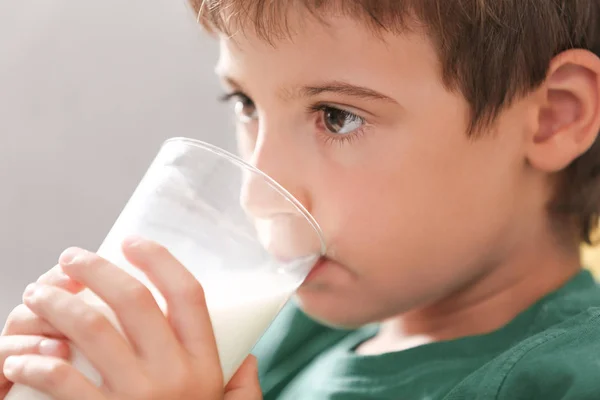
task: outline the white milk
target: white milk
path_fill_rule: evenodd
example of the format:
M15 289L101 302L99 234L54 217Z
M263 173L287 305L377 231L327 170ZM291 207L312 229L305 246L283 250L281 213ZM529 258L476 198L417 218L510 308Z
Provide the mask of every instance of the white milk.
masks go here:
M215 335L225 382L229 381L253 347L298 286L299 282L291 282L290 278L283 275L267 274L261 273L253 275L245 274L235 274L235 281L228 280L225 276L215 280L212 285L204 288L212 324ZM103 382L100 375L77 349L72 348L73 353L72 364L98 386ZM4 400L52 400L51 398L30 388L16 384ZM147 285L160 305L164 308L164 299L140 272L125 262L122 256L116 257L113 252L112 257L105 256L115 262ZM80 294L90 303L98 306L113 324L118 327L115 315L92 293L87 291Z
M209 310L219 352L220 360L224 375L225 382L228 382L250 352L252 348L290 297L293 291L289 290L261 297L248 298L247 301L227 304L210 303ZM237 299L242 300L243 296Z
M238 225L233 223L246 217L237 203L239 197L234 197L237 205L229 210L220 203L209 203L197 195L195 187L202 183L192 181L176 167L163 167L172 162L163 160L152 167L128 203L97 253L144 283L152 292L160 306L164 311L164 300L160 294L142 273L127 262L121 252L121 242L127 235L136 233L165 245L190 271L203 285L218 347L225 383L229 380L282 307L301 283L302 276L297 273L278 272L277 266L259 264L268 262L257 256L256 249L262 250L248 225ZM4 400L52 400L47 396L16 384ZM101 378L78 350L74 349L72 363L95 383L101 385ZM80 295L92 304L97 305L118 328L115 316L93 293L86 291ZM299 260L299 266L315 261ZM230 268L247 264L249 268ZM243 213L234 217L231 212ZM295 266L291 265L289 271L293 271ZM222 185L212 189L218 190Z

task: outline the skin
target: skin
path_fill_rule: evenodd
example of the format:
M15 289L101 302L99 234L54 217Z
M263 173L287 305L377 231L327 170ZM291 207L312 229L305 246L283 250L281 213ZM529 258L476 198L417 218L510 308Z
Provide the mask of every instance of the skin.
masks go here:
M302 305L311 316L333 325L352 327L385 320L381 333L385 346L375 346L378 353L411 346L405 343L448 339L491 331L501 326L545 294L560 286L580 269L577 240L558 238L545 208L553 193L556 174L592 144L598 132L598 60L590 53L575 50L554 59L548 79L539 89L513 103L477 141L468 137L469 107L460 93L447 91L441 81L435 50L424 34L384 35L381 41L351 20L330 19L327 27L311 20L289 41L281 41L272 46L249 33L221 38L221 56L217 69L228 91L240 92L235 106L242 155L288 188L308 209L323 228L329 248L329 262L315 272L297 294ZM316 105L327 105L355 113L363 123L347 117L341 132L327 128L341 113L306 111Z
M431 342L487 332L501 327L542 296L556 289L579 271L578 243L567 220L559 233L545 210L560 172L592 145L600 128L600 59L583 50L566 51L552 60L545 83L530 93L512 102L478 140L468 139L469 107L461 95L442 86L436 52L427 38L416 29L410 34L378 38L353 20L329 18L327 26L303 17L303 27L290 39L268 45L250 31L221 39L221 55L217 69L234 105L241 154L282 184L314 215L324 231L330 252L297 293L301 304L310 315L330 325L353 327L376 321L381 322L380 334L357 350L365 354L380 354ZM15 310L0 341L0 358L25 353L40 353L40 336L67 337L77 343L105 374L109 384L102 392L89 386L58 357L20 356L20 368L3 367L8 381L42 385L47 392L77 384L79 398L102 399L147 398L145 393L126 393L119 374L126 370L147 389L152 386L161 399L190 398L208 387L217 399L224 395L208 380L193 380L215 365L214 337L194 321L207 321L200 290L163 248L145 242L129 255L171 302L171 314L166 320L141 286L118 275L117 269L85 251L77 263L60 262L67 279L55 270L37 284L43 290L24 297L26 307ZM129 349L100 317L103 335L86 335L86 325L77 324L77 312L89 313L82 305L58 307L56 303L71 304L68 295L81 289L71 281L94 288L114 309L135 347ZM248 181L242 201L248 212L265 219L280 215L285 206L265 195ZM234 387L260 399L255 370L249 367ZM98 342L105 350L121 348L128 370L112 365L106 354L94 353ZM151 343L168 343L172 352L153 354ZM167 361L183 368L166 371L161 369ZM178 296L183 281L190 296ZM64 373L60 380L52 379L52 370ZM67 393L58 393L57 400L70 400ZM114 274L122 279L117 295ZM13 336L22 338L19 353ZM164 277L159 270L179 271ZM277 232L277 218L273 217L272 229ZM143 326L147 333L145 338L137 331ZM274 251L286 248L274 242Z
M143 399L194 399L253 400L262 398L257 377L257 367L254 358L249 357L224 389L216 346L202 288L193 277L166 249L155 243L139 238L130 238L123 244L123 252L128 261L144 272L165 298L168 311L166 317L147 288L122 270L93 253L77 248L68 249L61 255L59 265L27 288L23 296L24 307L18 307L9 318L0 345L0 358L3 362L3 375L0 384L3 396L9 391L12 382L25 384L49 394L56 400L88 399L92 400ZM67 362L69 352L63 338L68 338L92 363L103 378L103 384L99 389ZM90 288L114 311L124 336L93 306L74 294L84 287ZM15 351L16 345L22 346L20 352Z

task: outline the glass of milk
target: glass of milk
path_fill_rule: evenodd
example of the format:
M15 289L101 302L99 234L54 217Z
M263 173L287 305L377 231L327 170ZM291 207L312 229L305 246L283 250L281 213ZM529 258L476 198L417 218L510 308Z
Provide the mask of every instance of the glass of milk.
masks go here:
M173 138L164 144L98 251L100 255L139 279L150 289L160 305L164 307L164 299L144 275L125 260L121 250L121 242L130 235L138 235L162 244L196 277L203 286L216 339L225 382L230 379L283 306L303 281L318 259L326 253L323 235L315 220L297 200L273 179L237 157L207 143L185 138ZM15 385L5 400L52 400L48 396L21 385ZM99 386L103 379L77 349L73 348L73 364ZM92 304L97 305L117 327L115 314L89 290L79 294Z

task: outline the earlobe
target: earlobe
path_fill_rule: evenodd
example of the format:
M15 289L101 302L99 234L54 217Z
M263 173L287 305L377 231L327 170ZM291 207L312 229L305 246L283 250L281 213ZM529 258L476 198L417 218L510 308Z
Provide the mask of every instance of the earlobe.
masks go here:
M545 81L541 87L544 101L540 106L538 130L532 137L529 144L528 155L529 163L538 169L550 172L556 172L565 168L572 162L590 148L596 139L600 130L600 59L591 52L584 50L569 50L557 56L552 62Z

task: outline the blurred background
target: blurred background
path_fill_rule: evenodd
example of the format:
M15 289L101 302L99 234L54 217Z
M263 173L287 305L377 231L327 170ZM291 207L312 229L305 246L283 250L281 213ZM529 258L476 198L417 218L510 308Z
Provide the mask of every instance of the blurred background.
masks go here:
M164 139L174 136L199 138L233 150L233 138L228 109L216 101L221 91L213 72L218 47L197 25L193 14L184 0L76 0L1 0L0 5L0 194L0 317L2 321L20 300L24 287L54 265L61 250L74 245L96 250L113 223Z
M167 137L182 136L203 139L233 151L233 133L226 108L215 100L221 92L212 71L217 55L216 44L200 30L184 0L76 0L2 0L0 6L0 202L0 320L4 320L12 308L19 303L24 287L54 265L61 250L72 245L96 249L116 218L161 144ZM600 252L586 252L586 262L600 266Z

